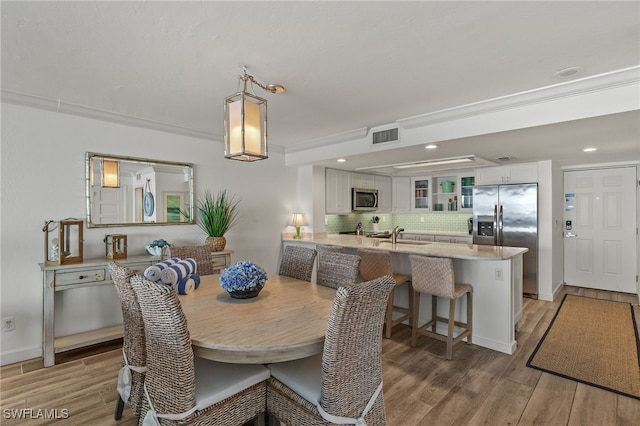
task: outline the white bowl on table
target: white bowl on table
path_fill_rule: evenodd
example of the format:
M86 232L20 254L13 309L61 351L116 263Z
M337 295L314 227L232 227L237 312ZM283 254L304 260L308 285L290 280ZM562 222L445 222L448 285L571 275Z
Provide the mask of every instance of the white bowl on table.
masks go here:
M149 245L145 246L145 247L148 253L153 256L157 256L160 257L162 253L162 247L153 247ZM170 257L170 247L167 247L167 257Z

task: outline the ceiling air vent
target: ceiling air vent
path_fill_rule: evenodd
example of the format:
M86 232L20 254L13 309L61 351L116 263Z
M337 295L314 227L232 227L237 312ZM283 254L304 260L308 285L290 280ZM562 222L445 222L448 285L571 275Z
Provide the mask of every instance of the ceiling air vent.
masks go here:
M497 158L497 160L502 161L512 161L517 159L515 157L505 156L506 157L501 157Z
M398 142L398 128L392 128L386 130L376 131L372 132L373 137L372 142L374 145L379 144L391 142Z

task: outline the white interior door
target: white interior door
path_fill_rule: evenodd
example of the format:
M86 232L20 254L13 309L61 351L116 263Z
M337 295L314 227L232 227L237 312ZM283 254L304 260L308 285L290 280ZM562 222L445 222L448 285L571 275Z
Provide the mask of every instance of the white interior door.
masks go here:
M566 284L584 287L631 293L636 293L637 250L636 245L636 169L633 167L578 171L565 171L564 176L565 208L564 217L565 222L564 231L564 279Z
M93 186L92 218L92 222L97 224L108 223L118 223L122 219L119 214L120 210L120 202L119 191L116 189L104 189L98 186Z

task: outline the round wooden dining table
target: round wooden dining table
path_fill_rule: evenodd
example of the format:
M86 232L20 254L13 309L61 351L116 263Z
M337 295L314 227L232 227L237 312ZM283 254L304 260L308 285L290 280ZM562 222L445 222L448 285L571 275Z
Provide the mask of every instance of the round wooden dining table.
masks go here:
M219 284L219 274L201 276L200 288L187 295L180 295L179 299L187 321L194 352L197 356L219 362L262 364L286 361L308 357L322 352L328 320L336 290L281 275L268 275L268 280L257 297L249 299L233 299Z

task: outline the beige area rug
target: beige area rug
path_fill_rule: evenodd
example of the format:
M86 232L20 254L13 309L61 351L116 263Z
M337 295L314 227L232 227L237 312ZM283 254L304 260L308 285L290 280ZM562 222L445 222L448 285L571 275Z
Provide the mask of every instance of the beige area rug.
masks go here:
M549 327L533 352L526 365L536 369L640 400L640 363L639 358L640 346L633 308L631 304L570 295L566 295Z

